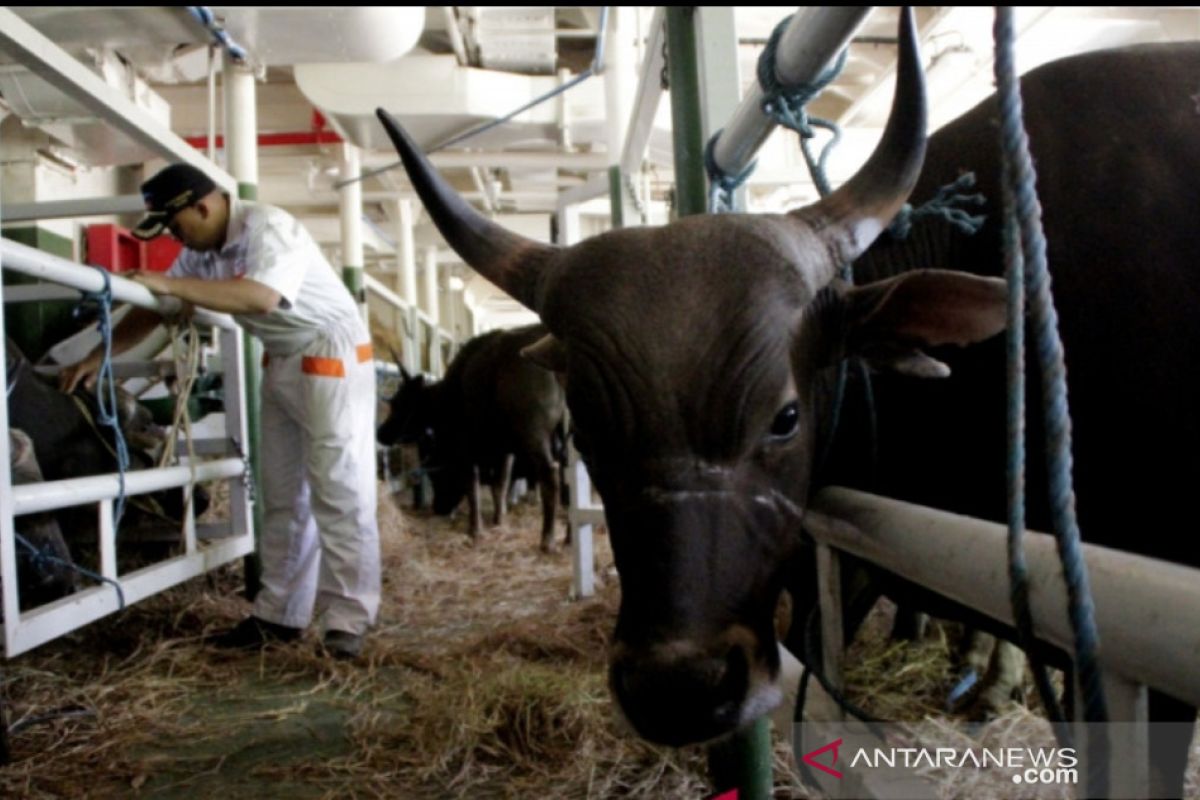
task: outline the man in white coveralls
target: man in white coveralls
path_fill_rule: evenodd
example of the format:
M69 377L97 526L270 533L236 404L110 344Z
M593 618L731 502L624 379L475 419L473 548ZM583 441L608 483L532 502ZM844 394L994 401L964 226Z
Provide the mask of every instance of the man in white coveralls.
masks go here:
M261 456L265 525L260 538L263 584L254 601L253 615L212 640L218 646L249 649L298 638L319 605L324 648L337 658L358 657L366 630L374 623L380 600L380 557L376 504L374 424L376 404L375 374L369 335L351 295L305 229L288 213L272 206L230 198L201 171L187 164L172 164L141 185L148 213L132 232L144 240L169 232L186 246L167 273L139 271L131 276L155 293L172 296L205 309L230 313L245 330L261 339L266 352L261 415ZM160 322L156 313L135 307L114 331L112 352L121 352L147 336ZM99 347L78 364L63 371L59 384L70 393L80 381L94 383L103 353Z

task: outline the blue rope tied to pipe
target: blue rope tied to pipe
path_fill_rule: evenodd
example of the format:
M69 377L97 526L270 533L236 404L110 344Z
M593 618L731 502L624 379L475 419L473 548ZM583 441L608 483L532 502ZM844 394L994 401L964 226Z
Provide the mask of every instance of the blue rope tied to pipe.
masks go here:
M98 328L104 347L104 355L97 378L96 395L98 408L97 423L112 429L120 490L114 502L113 516L114 531L118 528L124 512L126 498L125 485L125 473L128 469L130 461L127 447L119 421L117 411L116 385L112 369L112 327L111 312L112 300L111 279L107 270L96 268L103 280L103 290L94 293L84 292L82 301L76 309L76 314L85 307L92 305L97 307L99 314Z
M848 50L843 50L831 66L810 83L785 86L778 79L775 67L777 50L784 30L791 19L791 14L778 23L758 61L757 68L758 81L764 93L762 112L777 123L797 133L800 137L802 151L820 195L825 197L832 191L824 170L829 156L841 137L841 129L831 121L809 116L805 106L839 75L846 62ZM826 128L833 134L832 139L823 148L819 157L814 157L809 142L815 137L814 127Z
M903 240L909 236L914 221L929 217L940 217L966 235L974 235L981 229L986 219L985 215L972 215L959 206L985 204L986 198L980 193L965 193L976 185L974 172L965 172L954 181L939 188L934 197L915 209L911 204L906 203L886 230L896 239Z
M1053 527L1067 587L1069 613L1075 640L1075 662L1079 672L1087 722L1103 722L1108 718L1098 662L1099 643L1086 568L1082 555L1072 484L1071 425L1068 410L1064 355L1052 296L1046 256L1046 244L1040 221L1041 211L1035 188L1036 178L1022 121L1023 107L1017 80L1013 52L1014 31L1013 12L1010 7L998 7L995 25L995 67L1001 124L1001 137L1005 179L1009 182L1019 225L1024 261L1029 271L1025 281L1043 386L1042 397L1048 444L1046 453ZM1107 740L1092 743L1100 746L1089 761L1093 768L1089 777L1089 791L1097 797L1105 792L1103 768L1107 763Z
M745 183L757 166L757 160L752 161L742 172L732 175L725 173L717 164L714 157L715 144L724 129L715 132L705 146L704 155L705 168L710 182L708 205L708 213L726 213L734 211L734 193Z
M95 581L111 585L116 590L119 604L118 610L123 610L125 606L125 600L122 588L118 582L93 572L71 562L61 559L44 549L39 549L20 534L18 532L15 536L15 542L27 551L34 568L45 574L44 569L46 565L65 567L85 576Z
M207 29L213 37L230 55L237 63L245 63L248 57L244 48L234 42L227 32L218 23L211 9L201 6L188 6L187 9L196 20Z

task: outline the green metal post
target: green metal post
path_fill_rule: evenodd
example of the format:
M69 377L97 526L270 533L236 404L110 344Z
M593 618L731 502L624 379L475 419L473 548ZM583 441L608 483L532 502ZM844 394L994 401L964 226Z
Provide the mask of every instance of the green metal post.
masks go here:
M670 7L666 9L667 52L672 118L676 186L675 191L676 210L679 217L704 213L707 209L706 174L704 166L699 77L694 20L695 7Z
M674 146L676 211L679 217L707 212L707 177L705 169L696 25L696 9L692 7L671 7L666 9L667 52ZM768 800L774 791L769 721L761 719L728 740L709 748L709 771L717 792L738 789L738 800Z
M257 544L264 528L264 501L261 495L262 473L260 452L261 438L261 422L262 346L257 338L248 335L243 337L243 348L245 369L244 380L247 408L247 423L252 481L257 493L252 509L252 523ZM260 549L256 546L255 551L244 557L245 596L252 601L261 587L261 568ZM240 199L253 201L257 199L257 185L252 183L238 182L238 195Z
M611 223L613 228L619 228L625 226L624 213L624 196L622 185L621 167L617 165L611 165L608 171L610 193L611 215Z

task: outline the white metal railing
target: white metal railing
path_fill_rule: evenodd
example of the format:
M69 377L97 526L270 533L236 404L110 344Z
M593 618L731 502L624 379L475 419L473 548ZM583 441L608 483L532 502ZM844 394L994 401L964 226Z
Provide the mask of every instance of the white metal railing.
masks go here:
M243 380L242 330L226 315L198 312L195 320L215 327L219 333L225 402L225 442L217 459L182 466L128 472L125 477L127 496L179 487L192 487L197 480L228 480L230 488L230 518L227 535L200 543L190 505L182 524L183 554L125 575L119 573L116 554L117 538L112 523L112 505L119 491L118 475L112 474L13 486L9 450L7 402L0 404L0 580L2 592L4 654L12 657L118 610L117 593L105 583L25 612L20 611L14 519L23 515L98 502L99 574L121 586L126 602L130 604L254 551L249 489L245 482L246 404ZM0 266L65 285L77 291L100 291L105 281L96 269L75 264L14 242L1 241ZM139 284L116 276L110 277L114 299L167 314L177 309L177 304L162 301ZM0 378L7 380L5 364L0 361ZM0 329L5 316L0 302Z
M837 583L839 551L854 555L1006 624L1013 625L1007 567L1007 531L1006 526L840 488L828 488L813 498L804 526L818 542L818 582L826 672L837 684L840 676L841 610ZM1200 570L1086 543L1083 547L1101 642L1100 654L1110 721L1136 724L1117 731L1125 758L1112 760L1109 766L1112 796L1147 796L1146 769L1130 769L1126 763L1146 758L1147 686L1200 707ZM1027 531L1025 547L1035 636L1070 653L1074 651L1065 590L1054 537Z

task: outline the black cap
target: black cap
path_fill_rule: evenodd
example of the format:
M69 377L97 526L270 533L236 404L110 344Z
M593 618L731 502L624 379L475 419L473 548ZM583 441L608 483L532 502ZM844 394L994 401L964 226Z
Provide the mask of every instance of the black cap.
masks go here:
M199 169L189 164L181 163L167 166L141 185L141 190L148 213L130 232L139 239L149 240L165 232L168 225L175 214L193 204L216 189L216 183Z

